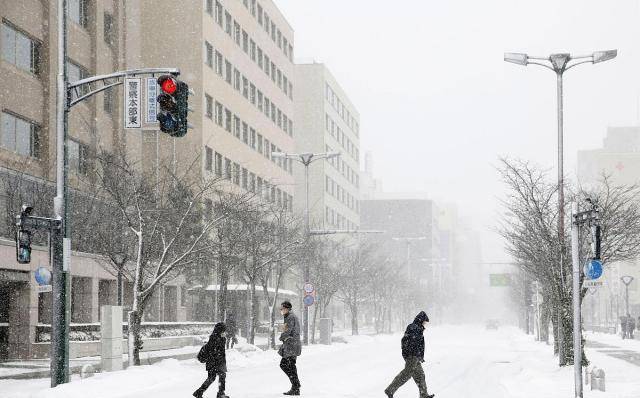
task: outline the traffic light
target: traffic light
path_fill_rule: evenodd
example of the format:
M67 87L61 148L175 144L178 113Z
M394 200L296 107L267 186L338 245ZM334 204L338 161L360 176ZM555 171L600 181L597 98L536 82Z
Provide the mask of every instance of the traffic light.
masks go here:
M33 210L33 207L29 205L23 205L20 214L16 218L16 225L17 229L16 236L16 255L18 263L22 264L26 264L30 263L32 250L31 243L31 232L26 229L25 224L26 219L30 216Z
M187 129L188 99L189 89L187 84L178 80L173 75L162 75L157 80L161 90L161 94L157 98L160 108L157 118L159 122L161 131L165 132L174 137L182 137L186 135Z
M31 254L32 250L31 243L31 232L26 230L20 229L17 232L16 242L17 256L17 262L21 264L29 264L31 261Z

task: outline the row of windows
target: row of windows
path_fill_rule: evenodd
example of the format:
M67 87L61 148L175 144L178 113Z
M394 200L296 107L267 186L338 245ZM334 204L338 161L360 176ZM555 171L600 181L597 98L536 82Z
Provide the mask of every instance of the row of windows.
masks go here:
M272 40L290 61L293 62L293 50L292 43L284 36L270 17L263 9L262 5L255 0L243 0L244 7L249 10L251 15L256 19L259 25L263 27L268 36L269 34Z
M223 177L238 186L250 192L255 193L261 198L291 211L292 207L293 197L287 193L260 176L237 163L206 146L205 147L205 168L207 171L214 172L216 176Z
M359 161L359 150L356 145L352 142L342 130L336 122L327 114L325 116L325 128L330 134L354 160Z
M281 109L260 90L245 76L226 59L223 56L218 50L214 51L210 43L205 42L206 55L205 62L209 67L214 68L214 52L215 54L215 72L244 97L279 128L290 136L293 136L293 120L288 117Z
M359 188L359 174L348 165L345 161L340 158L331 158L327 160L335 169L341 173L344 178L357 188ZM324 149L328 152L333 152L333 150L330 146L326 145Z
M359 124L355 118L351 115L349 111L335 93L328 83L326 83L326 87L325 94L326 100L333 106L336 111L355 134L359 137Z
M231 37L237 46L241 48L250 58L254 62L264 71L266 75L270 77L274 84L288 96L292 99L293 93L292 81L281 71L269 57L266 51L259 47L251 37L231 15L228 11L223 10L222 6L219 1L216 1L216 9L215 18L220 27ZM224 11L224 19L222 15Z
M359 201L354 197L337 182L328 176L325 176L325 191L350 209L355 212L359 212Z
M358 225L350 220L346 217L341 214L337 211L327 206L325 209L325 222L330 226L335 227L341 229L346 229L353 230L358 228Z
M207 117L213 119L215 114L215 122L221 127L251 148L270 160L284 170L292 174L292 161L288 159L277 158L271 156L271 152L279 152L280 148L250 126L237 115L217 101L214 102L212 97L205 93L205 108Z

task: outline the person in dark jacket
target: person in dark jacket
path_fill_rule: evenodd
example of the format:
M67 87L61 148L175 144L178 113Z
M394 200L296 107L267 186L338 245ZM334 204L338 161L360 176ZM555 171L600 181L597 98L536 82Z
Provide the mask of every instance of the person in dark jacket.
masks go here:
M300 337L300 324L296 315L291 310L293 305L288 301L284 301L281 305L280 311L284 318L284 330L281 334L279 339L283 344L279 349L279 353L282 358L280 363L280 367L288 377L292 386L290 390L283 395L300 395L300 382L298 377L296 363L297 357L301 355L302 347Z
M204 383L192 395L197 398L202 398L204 393L207 389L215 380L217 376L219 380L219 390L216 398L229 398L225 393L226 371L227 373L225 347L225 339L226 325L221 322L215 325L212 333L206 345L204 346L200 355L204 355L208 376Z
M634 331L636 327L636 325L635 318L631 316L628 314L627 316L628 322L627 326L628 330L628 338L633 339L634 339Z
M432 398L434 394L428 395L424 371L422 367L424 360L425 345L423 333L429 321L427 314L422 310L416 317L413 322L407 326L405 333L401 341L402 355L405 361L405 367L395 378L389 386L384 391L388 398L393 398L394 393L412 377L419 388L420 398Z
M226 341L227 339L226 345L227 349L233 348L238 341L236 336L237 332L237 327L234 313L232 311L228 317L226 325L227 325L227 333L226 331L227 336Z

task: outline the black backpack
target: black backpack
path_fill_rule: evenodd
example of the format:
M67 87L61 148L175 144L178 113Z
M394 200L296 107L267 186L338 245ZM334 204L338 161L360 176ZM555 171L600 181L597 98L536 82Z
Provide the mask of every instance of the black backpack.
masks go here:
M204 344L199 351L197 356L197 360L201 363L206 363L209 357L209 352L207 348L207 344Z

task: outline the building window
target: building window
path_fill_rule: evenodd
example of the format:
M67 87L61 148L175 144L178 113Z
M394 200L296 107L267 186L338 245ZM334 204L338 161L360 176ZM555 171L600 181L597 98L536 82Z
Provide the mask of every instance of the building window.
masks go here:
M86 175L88 170L88 146L74 140L69 140L69 167L77 173L82 175Z
M227 130L228 132L232 132L232 112L228 109L225 108L225 121L224 126L226 131Z
M264 59L264 71L267 76L271 75L270 74L270 59L265 52Z
M234 22L234 40L236 44L236 45L240 46L241 42L241 28L239 24L235 21Z
M250 40L250 57L252 61L256 62L256 45L254 41L252 40Z
M257 134L257 150L261 155L263 152L263 138L261 134Z
M263 111L263 94L259 89L257 92L257 106L259 110L259 111Z
M216 69L216 73L221 76L223 76L223 57L221 53L217 51L215 51L215 57Z
M258 22L260 26L263 26L263 8L258 2L257 8L257 12L258 12L257 16Z
M211 15L213 15L213 0L206 0L206 12Z
M238 163L234 163L233 166L233 183L237 185L240 185L240 166Z
M271 62L271 78L274 83L276 82L276 71L277 69L274 63L275 62Z
M250 84L250 100L251 104L256 105L256 88L254 84Z
M247 189L248 189L248 171L246 168L242 168L242 180L241 184L242 188Z
M113 46L117 43L117 32L115 24L115 20L112 14L105 12L104 15L104 40L108 45Z
M271 158L270 153L270 144L269 140L265 138L264 141L264 156L268 159L270 159Z
M213 118L213 101L212 97L207 94L205 94L205 102L206 116L211 119Z
M223 164L223 160L222 155L216 152L215 155L215 172L216 176L222 176L223 170L222 168Z
M271 25L271 37L273 42L275 43L276 41L276 26L274 22L272 20Z
M180 303L181 307L186 307L187 305L188 290L187 290L186 286L181 286L180 289ZM211 214L211 211L209 211L208 214Z
M210 171L214 170L213 169L213 153L212 149L207 146L205 146L205 170Z
M228 13L230 12L225 11L225 31L231 38L232 34L232 28L233 30L232 23L232 16Z
M242 95L246 98L248 99L248 95L249 85L248 79L244 76L242 78Z
M215 104L215 120L218 125L221 126L223 125L223 105L216 101Z
M113 89L108 89L104 91L103 100L103 111L109 114L112 114L114 109L115 103L114 93Z
M211 68L213 68L213 47L209 42L205 41L205 55L206 53L205 60L205 64L209 66Z
M40 154L40 127L36 124L9 113L2 112L2 135L0 143L3 148L16 153L20 155L38 158Z
M215 9L215 19L219 26L222 27L223 25L223 9L222 5L219 0L216 0Z
M288 52L288 56L290 61L293 61L293 48L291 44L289 44L288 48L289 48Z
M232 84L232 64L227 60L225 60L225 78L226 82L230 85Z
M88 24L88 0L69 0L67 4L67 12L69 19L78 24L82 27L86 28Z
M256 148L256 133L255 129L251 128L250 129L250 144L251 148L255 150Z
M230 159L226 158L225 159L225 178L229 180L233 179L232 178L232 163Z
M251 4L250 11L252 16L255 17L256 17L256 0L251 0Z
M278 48L282 49L282 35L280 30L277 30L277 44Z
M236 69L234 67L234 85L233 85L235 90L240 91L241 87L241 76L240 72Z
M266 12L264 14L264 28L268 35L270 32L270 18Z
M240 139L241 135L241 123L240 118L236 115L234 115L234 136L239 139Z
M249 129L247 123L243 122L242 125L242 141L246 144L248 145L249 135Z
M264 68L263 67L263 52L261 48L259 47L257 47L257 63L260 69Z
M67 61L67 65L68 75L69 82L74 82L88 77L89 73L82 67L70 61ZM81 95L87 94L89 88L85 85L79 89Z
M11 27L6 23L2 23L2 35L0 44L2 47L2 59L18 67L19 68L37 75L39 74L40 52L40 43L31 39L27 36Z
M250 192L255 192L256 188L256 178L255 174L251 172L249 175L249 188Z
M248 34L247 32L243 30L242 33L242 47L244 52L247 53L249 52L249 41Z

